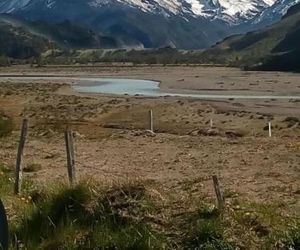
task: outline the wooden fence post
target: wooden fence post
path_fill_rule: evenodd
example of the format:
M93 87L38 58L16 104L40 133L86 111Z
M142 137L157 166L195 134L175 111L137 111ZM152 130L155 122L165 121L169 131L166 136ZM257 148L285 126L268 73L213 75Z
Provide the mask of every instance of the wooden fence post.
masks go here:
M220 186L219 181L216 175L213 175L212 177L215 191L217 199L218 205L218 209L222 211L224 208L225 203L225 199L222 192L221 193L221 189Z
M6 213L2 202L0 199L0 249L7 250L8 248L8 226Z
M149 128L151 132L154 132L153 121L153 111L152 108L149 112Z
M75 171L75 156L74 143L73 132L69 130L66 130L65 133L66 155L67 153L67 165L69 181L72 186L74 184L76 180Z
M27 134L28 128L28 120L26 119L24 119L22 123L20 140L19 142L17 154L16 164L15 183L15 194L19 194L21 192L22 180L22 168L21 163L22 165L22 159L24 148L26 141Z

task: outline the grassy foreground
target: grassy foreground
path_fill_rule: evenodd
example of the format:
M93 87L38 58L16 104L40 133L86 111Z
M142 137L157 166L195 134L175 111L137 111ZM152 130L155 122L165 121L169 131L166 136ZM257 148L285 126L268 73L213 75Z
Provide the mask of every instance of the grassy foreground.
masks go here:
M241 211L233 212L228 209L222 214L214 206L207 204L201 204L194 212L186 212L179 216L170 216L164 222L158 218L166 218L163 208L147 188L138 182L114 185L107 187L100 187L96 182L84 182L72 187L61 184L49 186L45 189L36 187L29 181L24 182L24 188L21 196L12 195L13 185L13 173L9 168L0 166L0 196L4 201L7 211L10 224L10 249L147 249L229 249L300 249L300 225L295 221L287 223L287 227L280 232L282 224L277 224L277 216L271 213L273 209L262 205L251 205L258 213L245 214ZM242 239L246 235L250 242L257 237L259 248L252 248L244 244ZM265 226L264 221L271 219L280 230L274 230L270 227Z

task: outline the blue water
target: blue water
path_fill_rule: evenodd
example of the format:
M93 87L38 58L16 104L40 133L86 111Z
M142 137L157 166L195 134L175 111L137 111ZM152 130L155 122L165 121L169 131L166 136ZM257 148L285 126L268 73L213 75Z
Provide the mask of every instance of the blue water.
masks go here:
M154 81L147 80L125 79L101 78L103 79L89 79L87 84L81 83L77 85L73 85L74 89L79 92L98 93L108 94L123 95L125 94L130 95L159 96L161 96L163 93L160 92L159 83Z
M79 79L81 80L72 86L76 91L84 93L99 93L103 94L124 95L132 95L130 96L138 95L152 97L167 96L190 97L194 98L213 99L228 99L232 98L237 99L300 99L300 95L284 95L276 94L272 95L268 94L247 94L233 93L229 94L222 91L200 91L188 93L173 93L161 90L159 87L159 83L155 81L146 80L128 79L106 78L88 78L84 79Z
M295 93L284 94L276 93L254 93L250 91L217 91L219 90L211 91L200 91L180 90L181 93L171 92L161 90L159 86L159 82L148 80L129 79L109 78L78 77L64 77L42 76L22 76L12 77L8 76L3 78L11 79L36 80L69 80L74 83L72 86L76 91L84 93L113 94L111 95L132 95L130 96L138 95L152 97L172 96L205 99L273 99L300 100L300 93Z

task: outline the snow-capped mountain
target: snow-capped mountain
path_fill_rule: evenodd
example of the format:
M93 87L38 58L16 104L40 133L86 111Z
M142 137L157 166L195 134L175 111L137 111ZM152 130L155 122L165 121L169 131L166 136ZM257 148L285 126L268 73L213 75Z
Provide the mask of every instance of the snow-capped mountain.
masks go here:
M121 4L136 8L144 12L167 15L165 16L174 15L184 16L188 15L196 17L200 16L214 19L219 18L231 22L238 22L253 18L258 14L262 13L275 5L276 5L276 10L280 13L284 12L292 5L300 1L298 0L289 1L285 0L86 0L86 4L93 8L99 8L116 4ZM63 0L2 0L0 3L0 13L12 13L21 10L25 10L38 3L39 2L44 4L44 6L50 9L55 8ZM67 2L71 2L67 0L64 1Z
M156 47L169 45L181 48L200 48L209 46L213 43L233 33L246 31L267 25L279 20L290 6L300 1L300 0L0 0L0 13L10 13L34 20L42 19L53 22L68 19L72 21L87 25L95 30L108 35L116 36L126 44L130 43L146 47Z
M268 22L272 22L273 19L277 20L279 19L284 15L285 15L289 8L296 4L300 2L300 0L276 0L269 8L263 9L261 13L255 18L252 20L253 22L258 24L261 23L266 22L266 20L271 20Z

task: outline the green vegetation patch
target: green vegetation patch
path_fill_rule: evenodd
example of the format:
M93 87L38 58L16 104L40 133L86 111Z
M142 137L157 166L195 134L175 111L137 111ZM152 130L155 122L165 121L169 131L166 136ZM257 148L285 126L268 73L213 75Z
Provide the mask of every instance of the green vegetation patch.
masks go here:
M298 222L291 226L287 234L286 241L287 241L287 245L289 245L289 249L293 249L298 250L300 249L300 222Z
M62 184L37 186L24 172L24 176L21 195L13 195L14 179L13 167L8 167L0 164L0 196L5 205L10 225L10 249L139 249L143 250L158 249L202 249L206 250L257 249L291 249L298 250L300 245L300 220L290 215L284 216L285 203L250 203L237 200L236 196L230 193L226 196L228 201L225 210L221 212L213 204L207 204L202 201L191 204L191 210L177 211L176 207L168 207L168 203L160 204L155 201L153 194L141 184L136 182L102 187L99 183L83 182L71 187ZM234 197L232 202L229 197ZM169 213L169 208L174 211Z
M79 184L73 188L63 187L55 191L38 196L32 198L34 205L32 212L25 216L22 220L12 231L12 240L11 244L13 248L23 246L29 249L127 249L164 249L164 244L162 240L143 219L145 215L149 210L151 206L147 204L146 192L143 186L135 185L123 186L119 188L113 188L107 191L100 191L83 184Z
M0 55L0 67L6 66L10 66L10 61L7 57Z
M0 112L0 138L6 136L10 135L12 133L13 129L13 123L12 118L11 118Z
M0 197L2 198L8 195L11 195L12 193L13 181L12 174L12 170L5 166L0 164Z
M235 244L229 241L225 233L226 225L222 215L214 206L209 206L205 205L198 210L187 218L187 221L190 226L187 231L186 236L183 240L183 245L182 243L184 249L192 249L215 250L231 250L235 249Z

